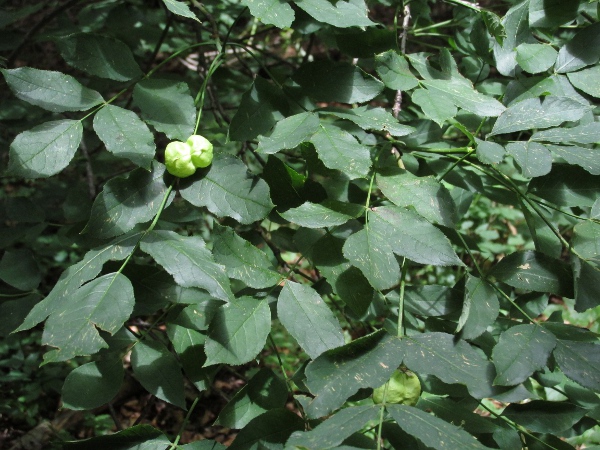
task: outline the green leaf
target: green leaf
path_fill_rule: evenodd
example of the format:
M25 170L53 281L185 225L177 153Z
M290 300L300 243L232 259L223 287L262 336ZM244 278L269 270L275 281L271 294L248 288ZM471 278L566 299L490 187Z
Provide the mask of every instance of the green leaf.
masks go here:
M207 439L202 439L204 440L196 441L183 445L178 446L183 450L227 450L226 446L216 441Z
M119 40L106 36L90 33L76 33L56 41L62 57L68 64L91 75L118 81L128 81L141 76L142 72L137 64L129 47Z
M94 116L93 126L96 133L105 144L107 149L117 156L129 159L137 165L149 170L156 150L154 142L154 136L143 121L134 112L111 105L107 105Z
M251 14L265 24L272 24L279 28L287 28L291 26L295 16L294 10L292 8L285 0L243 0L242 3L249 8Z
M386 168L377 173L376 180L377 185L384 195L396 205L402 207L412 206L418 213L429 221L453 228L458 220L456 206L448 190L432 176L418 177L405 170L393 168Z
M600 23L594 23L581 30L560 49L555 65L555 71L558 73L565 73L572 72L584 67L597 63L600 59Z
M415 437L429 448L440 450L467 449L479 449L484 450L488 448L484 446L471 435L465 431L458 427L418 409L407 405L387 405L386 409L403 431L410 435Z
M411 99L416 105L420 106L425 116L437 123L441 127L443 123L455 117L458 111L453 102L448 96L442 95L438 92L433 92L427 89L416 89L411 95Z
M504 147L494 142L488 141L483 141L476 138L477 148L476 153L477 157L482 163L487 164L496 164L500 163L504 159L505 153Z
M35 69L27 66L15 69L1 69L7 83L16 97L27 102L53 112L78 111L87 110L103 102L102 96L97 92L82 85L73 77L59 72Z
M542 144L535 142L520 141L510 143L505 147L507 152L515 161L521 169L523 176L530 178L542 176L548 174L552 167L552 157L548 149Z
M318 228L333 227L342 225L354 218L361 216L364 212L364 206L331 200L327 200L322 203L318 204L307 202L296 208L292 208L287 211L280 214L284 219L304 227L311 228Z
M369 215L369 229L383 238L397 255L404 256L417 263L442 266L453 265L463 265L444 234L418 214L410 209L394 206L374 207Z
M210 389L212 382L211 374L212 370L202 367L207 358L204 352L204 347L206 336L197 331L185 327L172 324L168 324L167 331L170 340L181 364L184 372L187 377L199 391Z
M236 429L242 429L253 419L269 410L284 407L288 397L288 391L285 382L275 375L271 369L265 368L261 368L249 381L245 386L240 389L221 411L215 423L215 425Z
M404 56L393 50L389 50L375 56L375 68L378 74L384 83L386 87L396 90L406 91L418 86L418 80L410 70L408 63Z
M330 114L342 119L346 119L351 121L360 127L365 130L374 130L387 132L394 136L404 136L414 132L415 128L406 125L400 124L394 116L383 108L379 107L372 107L367 105L349 109L335 108L329 108L321 110L320 112Z
M438 332L430 332L404 338L402 342L405 353L403 363L412 371L422 376L427 375L433 375L446 384L460 384L465 385L472 396L479 399L493 396L491 380L494 376L493 366L483 355L472 347L465 341L461 339L457 340L454 335Z
M207 359L205 366L222 363L236 365L245 364L256 356L263 348L271 328L271 314L267 300L259 300L249 297L241 297L230 303L220 307L210 325L205 348Z
M0 261L0 279L9 285L14 287L22 291L30 291L37 288L42 278L40 268L31 251L24 248L23 249L7 250L2 257Z
M230 228L219 226L215 224L213 231L213 254L216 262L224 266L229 277L242 281L248 286L257 289L262 289L273 286L279 283L282 278L282 276L274 270L272 265L265 253L247 241L240 237Z
M198 207L206 206L208 210L219 217L230 217L245 225L263 219L271 210L273 206L269 196L269 188L265 181L252 176L243 162L232 156L224 154L216 154L206 174L199 173L185 180L181 185L180 192L183 198Z
M577 423L586 413L586 410L573 404L561 402L535 400L525 404L511 404L502 412L502 416L507 418L532 431L542 433L556 433L567 430Z
M38 178L49 177L59 172L67 166L73 157L82 139L83 129L81 121L62 119L41 124L21 133L15 138L10 147L8 171L11 175L29 178Z
M486 28L490 34L496 41L498 45L503 46L504 38L508 37L504 26L499 16L493 12L485 10L481 10L480 14Z
M578 383L582 386L591 389L596 392L600 392L600 372L597 367L600 367L600 346L592 343L566 340L559 339L553 354L558 365L565 375L570 379Z
M528 9L529 2L522 2L515 5L509 9L503 19L501 24L504 28L505 36L501 43L495 41L493 50L497 69L503 76L514 76L516 65L516 48L523 43L532 43L537 42L533 37L529 27L528 19L529 7ZM484 16L484 20L488 17Z
M536 371L544 368L550 355L556 344L556 338L549 332L534 324L525 324L512 327L501 334L498 343L493 349L492 358L497 371L497 375L494 381L495 385L513 386L522 383Z
M424 285L422 286L407 286L405 292L405 307L407 311L413 314L429 317L445 316L460 311L463 305L463 299L464 295L462 291L458 289L439 285Z
M304 430L305 426L304 420L295 413L285 408L273 409L253 419L239 432L234 441L228 448L232 450L282 449L285 442L294 431Z
M268 137L260 136L257 151L266 154L272 154L284 149L293 149L303 142L308 141L313 134L319 129L319 122L318 115L311 112L304 112L284 119L276 123L274 128Z
M347 63L341 63L328 60L319 60L302 65L294 74L293 80L302 86L304 94L324 102L334 101L349 104L369 101L378 95L383 89L383 83L365 72L357 66ZM339 0L338 5L346 2ZM318 0L328 4L327 0Z
M579 255L585 259L596 259L600 261L600 224L591 221L579 222L575 227L574 226L572 245Z
M529 24L531 27L544 28L550 28L562 25L573 20L577 17L579 6L579 2L575 1L553 0L530 0L529 5Z
M166 347L163 343L149 338L139 340L133 348L131 354L131 365L135 376L142 386L150 393L154 395L158 398L186 410L185 394L184 391L184 380L179 363L176 358Z
M80 366L73 370L66 378L62 390L62 398L64 407L74 410L81 410L97 408L111 401L120 389L124 374L123 364L120 357L111 354L111 357L97 361L87 363Z
M163 79L156 79L152 78L141 81L134 87L133 96L136 105L141 109L142 117L158 131L164 133L168 138L182 141L186 141L194 131L196 116L196 110L192 96L186 83Z
M507 110L501 103L493 98L480 93L473 88L469 82L454 78L450 80L423 80L421 83L428 88L429 91L440 96L445 96L451 100L456 106L479 116L488 117L494 117L499 116Z
M530 192L559 206L570 206L591 207L600 195L600 176L593 176L581 168L567 165L555 165L549 174L542 177L535 178L529 185Z
M309 431L293 433L290 437L285 446L300 447L310 449L339 448L338 446L347 438L362 428L371 421L376 419L380 412L380 407L376 405L364 405L360 406L355 406L343 409L328 418Z
M253 84L250 89L243 94L239 107L231 122L228 133L229 139L235 141L245 141L254 139L258 136L266 133L275 125L287 116L289 107L285 96L280 89L264 79L260 77L256 77Z
M205 245L204 241L198 236L183 236L171 231L153 231L146 235L140 244L140 248L151 256L174 277L178 285L185 287L198 287L206 290L215 298L227 301L234 299L224 267L214 262L212 255Z
M477 434L490 433L501 429L499 425L495 423L498 421L489 417L483 417L459 402L448 398L429 396L431 397L421 397L417 406L419 409L433 412L435 416L447 422L460 424L460 427L469 433Z
M93 204L89 220L83 232L88 232L99 238L108 238L123 234L133 229L136 224L150 221L158 212L167 189L163 179L165 170L164 165L154 161L152 173L140 168L119 177L115 177L106 183L103 190L96 198ZM167 205L173 200L174 192L168 198Z
M49 316L46 322L42 339L43 344L59 348L47 353L44 358L46 362L63 361L82 355L91 355L106 347L106 342L100 336L98 329L114 334L130 316L135 302L133 288L130 281L123 275L119 273L110 273L97 278L81 287L75 291L61 309L55 309Z
M497 120L491 132L488 136L532 129L535 128L548 128L553 126L557 126L566 121L575 121L581 119L586 112L589 111L589 107L567 97L560 97L550 96L543 99L537 98L530 98L511 105Z
M547 141L555 143L593 144L599 141L598 136L600 133L600 122L592 122L590 123L570 128L560 127L536 132L531 136L530 140L537 141Z
M27 316L24 322L16 331L26 330L45 320L51 314L69 310L71 299L82 284L96 277L100 272L104 263L110 260L118 261L126 258L134 248L140 238L140 232L125 236L119 237L109 244L86 253L82 261L71 266L63 272L49 295L35 306Z
M579 258L575 258L573 265L574 269L575 289L575 311L582 312L590 308L594 308L600 304L600 269Z
M573 298L573 280L571 271L569 266L561 261L550 257L535 251L518 251L503 258L492 270L490 274L500 281L517 288L526 290L551 293L569 298Z
M41 299L41 295L35 293L26 296L17 298L13 300L8 299L0 303L0 317L3 317L3 321L0 324L0 337L5 337L15 331L40 300Z
M135 425L122 431L117 432L113 434L95 437L78 441L66 442L61 445L67 450L87 450L91 448L95 450L162 450L166 447L171 444L168 438L161 432L150 425Z
M169 11L176 15L187 18L192 19L198 22L200 22L197 17L184 2L177 0L163 0L164 5L166 6Z
M277 306L277 317L302 348L313 360L325 351L344 345L344 336L340 324L319 294L309 286L287 281L279 296Z
M368 174L371 164L370 153L368 147L358 143L354 137L334 124L324 123L322 122L318 130L312 137L310 141L315 147L320 159L327 168L339 170L352 179L364 177Z
M306 12L315 19L321 22L327 23L340 28L358 26L369 26L375 24L368 17L368 9L363 0L340 0L335 3L332 3L326 0L294 0L295 4Z
M392 248L387 241L386 238L375 232L370 228L366 228L350 236L346 241L343 247L343 255L356 267L362 272L371 285L378 290L382 290L390 288L399 283L400 268L394 256Z
M462 312L458 322L457 332L461 330L461 337L464 339L474 339L478 337L486 331L488 326L492 325L498 316L500 307L496 293L492 286L484 280L468 275L465 287L465 294Z
M587 148L576 146L561 146L546 144L546 148L550 150L555 155L561 158L570 164L580 166L592 175L600 175L600 151L597 149Z
M524 203L521 203L521 209L526 220L536 250L554 258L560 258L562 251L562 243L549 227L545 223L544 219L549 220L551 219L550 215L546 213L542 210L543 216L532 210L530 206Z
M597 65L577 72L572 72L567 74L568 79L575 87L592 96L598 98L600 97L600 66Z
M531 44L523 43L516 48L516 60L523 70L529 73L535 74L544 72L554 65L558 54L556 50L552 46L544 44Z
M377 388L385 383L400 364L404 353L399 339L380 330L364 337L359 338L350 343L323 353L306 367L306 383L315 397L305 410L309 418L321 417L340 407L347 399L361 388Z

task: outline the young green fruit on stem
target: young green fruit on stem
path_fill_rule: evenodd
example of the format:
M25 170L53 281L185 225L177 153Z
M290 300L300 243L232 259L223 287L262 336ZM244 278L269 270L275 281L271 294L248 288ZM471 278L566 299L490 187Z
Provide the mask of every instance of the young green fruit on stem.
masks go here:
M168 144L165 150L165 164L169 173L175 176L182 178L188 177L194 174L197 168L205 168L211 164L213 157L213 144L201 135L191 135L186 142L174 141Z
M417 376L410 371L404 371L398 368L387 383L373 391L373 399L374 403L379 404L385 403L402 404L413 406L417 403L421 393L421 385Z
M201 135L193 135L188 138L187 143L191 148L191 156L193 164L198 168L202 168L206 167L211 164L213 157L213 144Z

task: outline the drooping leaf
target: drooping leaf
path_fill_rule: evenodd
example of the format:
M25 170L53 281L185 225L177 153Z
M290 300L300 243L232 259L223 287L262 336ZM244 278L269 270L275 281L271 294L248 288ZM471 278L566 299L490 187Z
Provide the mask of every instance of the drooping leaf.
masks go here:
M146 125L134 112L112 105L107 105L95 115L93 123L94 129L100 138L105 144L108 150L117 156L127 158L139 166L149 170L156 150L154 142L154 137Z
M272 154L284 149L292 149L304 142L310 140L310 137L318 130L319 124L318 116L311 112L304 112L284 119L276 123L274 128L268 137L260 136L257 151L266 154Z
M123 234L133 229L136 224L150 221L160 209L161 201L167 192L167 187L163 179L165 168L162 164L154 161L152 173L139 168L123 176L111 179L105 185L103 190L94 202L88 223L83 232L88 232L99 238L108 238ZM167 199L167 205L173 200L174 192Z
M464 339L474 339L480 336L496 319L499 313L500 305L495 291L491 285L484 280L468 275L467 276L463 309L458 324L457 331L461 331L461 337Z
M369 422L375 419L380 413L380 407L376 405L364 405L345 408L334 414L311 430L304 432L294 432L285 445L310 449L325 448L337 448L348 437L365 426Z
M128 46L121 41L111 37L93 33L77 33L58 40L57 44L62 56L68 64L91 75L118 81L128 81L143 75Z
M525 404L510 404L501 415L533 431L543 433L555 433L564 431L570 428L586 414L586 410L571 403L535 400Z
M600 268L597 267L583 260L576 258L573 263L574 270L575 290L575 311L582 312L590 308L594 308L600 305Z
M539 98L530 98L511 105L497 120L489 136L508 133L536 128L547 128L559 125L566 121L575 121L581 119L590 108L568 97L560 97L550 96L544 98L543 101Z
M594 343L576 341L559 339L553 354L560 368L567 377L583 386L596 392L600 391L600 370L597 369L600 367L600 346Z
M215 298L227 301L234 299L224 267L214 262L212 255L201 238L197 236L183 236L171 231L153 231L146 235L140 245L141 250L147 253L151 256L173 276L178 285L185 287L198 287L206 290Z
M516 48L516 60L518 63L526 72L534 74L544 72L554 65L558 54L556 50L552 46L543 44L531 44L523 43Z
M600 97L600 66L597 65L590 68L575 72L571 72L567 74L569 80L575 87L592 96L598 98Z
M518 141L510 143L505 147L506 153L512 156L521 169L522 174L526 177L531 178L542 176L550 172L552 165L552 157L548 149L542 144L535 142Z
M6 250L0 261L0 280L22 291L30 291L37 288L42 278L42 274L33 254L29 249L24 249Z
M338 347L344 344L343 332L339 323L328 306L317 292L309 286L288 281L280 293L277 305L277 314L280 321L290 333L298 342L302 348L313 360L326 351Z
M392 50L389 50L375 56L375 68L385 85L390 89L406 91L418 86L418 79L413 75L405 58L397 52Z
M232 450L276 449L282 449L284 444L292 433L295 431L303 430L305 426L303 419L296 414L285 408L276 408L268 411L252 420L239 432L234 441L228 448Z
M295 17L294 11L290 5L284 1L280 0L243 0L242 3L249 8L251 14L265 24L272 24L279 28L285 28L290 27Z
M259 300L249 297L241 297L230 303L220 307L211 322L205 348L207 359L205 366L222 363L226 364L239 365L246 363L256 356L264 346L271 327L271 315L267 300Z
M492 357L497 373L494 384L507 386L516 385L523 382L536 371L544 368L548 358L556 345L556 338L549 332L534 324L523 324L512 327L501 334L498 343L493 350Z
M213 254L217 263L222 264L225 268L229 277L243 281L247 286L258 289L261 289L276 285L283 278L273 268L271 263L265 253L253 245L236 234L232 229L225 227L215 226L213 233Z
M495 40L499 46L502 46L507 35L504 25L500 17L496 14L491 11L485 10L482 9L480 13L485 26L487 30L490 34Z
M84 450L92 448L96 450L162 450L166 447L171 444L168 438L160 431L150 425L143 424L137 425L115 433L82 440L63 443L64 448L68 450Z
M311 228L317 228L332 227L342 225L350 220L364 214L364 207L360 205L336 201L326 201L320 204L307 202L296 208L292 208L280 214L285 219L304 227Z
M463 265L445 236L434 226L412 210L406 208L393 206L374 207L369 215L369 227L371 231L381 236L389 245L397 255L404 256L418 263L443 266L450 265Z
M287 116L289 107L285 97L279 88L273 85L261 77L256 77L253 84L250 89L243 94L239 107L230 124L228 135L229 139L235 141L245 141L253 139L262 134L266 133L276 124Z
M600 224L591 221L579 222L575 227L574 226L572 245L581 257L585 259L595 259L600 262Z
M576 146L562 146L546 144L546 148L550 150L555 155L563 159L570 164L578 165L583 168L592 175L600 175L600 151L597 149L587 148Z
M164 344L156 340L146 338L140 341L132 348L131 359L131 365L135 376L140 383L146 390L160 399L170 403L183 409L186 409L184 386L184 379L182 374L180 365L175 356L168 350Z
M249 381L245 386L241 388L227 404L220 413L215 424L224 427L236 429L242 429L253 419L269 410L284 407L288 396L288 391L285 382L278 377L271 369L265 368L261 368Z
M559 165L555 164L551 172L544 176L536 178L529 184L529 190L536 195L559 206L578 206L589 207L593 205L596 200L600 195L600 176L596 176L592 175L583 169L575 166L563 165Z
M477 148L476 153L477 157L482 163L487 164L496 164L500 163L504 159L505 153L504 147L501 146L501 145L491 141L484 141L476 138Z
M458 111L451 99L446 96L435 93L427 89L415 89L411 95L411 100L422 109L425 116L437 123L440 127L447 121L455 117Z
M555 71L558 73L565 73L572 72L584 67L597 63L600 59L600 23L594 23L580 31L560 49L555 65Z
M361 388L377 388L386 382L402 361L403 355L403 348L399 339L380 330L343 346L323 353L306 367L306 384L316 396L305 411L310 418L321 417L340 407L347 399Z
M375 24L367 17L368 9L363 0L341 0L335 3L332 3L326 0L294 0L295 4L306 12L316 20L330 24L337 27L369 26Z
M365 130L374 130L388 132L393 136L404 136L416 131L413 127L402 124L389 112L383 108L377 107L361 106L352 109L328 108L319 112L331 114L339 118L346 119L351 121L360 127Z
M328 60L319 60L302 65L295 73L293 77L294 81L301 85L305 94L319 101L335 101L343 103L357 103L369 101L379 94L383 89L383 83L355 66L348 63L340 63ZM346 2L339 0L338 5ZM328 4L327 0L318 0ZM309 0L302 0L303 3Z
M543 216L532 210L530 206L522 202L521 205L521 209L526 220L536 250L553 258L560 258L562 250L562 244L560 240L546 224L545 220L543 219L550 220L549 214L542 212Z
M183 198L198 207L206 206L208 210L219 217L230 217L244 224L248 224L264 218L271 210L273 206L269 196L269 188L265 181L252 176L243 162L232 156L224 154L216 154L207 173L190 177L181 185L180 192Z
M82 365L73 370L66 378L62 390L62 398L64 407L74 410L80 410L91 409L99 407L113 399L120 389L124 374L123 365L120 357L116 357L112 354L111 357L88 363Z
M27 102L53 112L78 111L87 110L103 102L103 98L99 93L80 84L76 79L69 75L54 71L41 70L28 67L22 67L15 69L1 69L7 83L16 97Z
M386 408L404 432L416 438L429 448L440 450L463 449L475 449L484 450L488 448L483 445L471 435L460 428L430 414L413 407L405 405L387 405Z
M537 41L533 36L529 27L528 17L529 11L529 2L521 2L511 7L507 12L501 22L505 35L501 42L495 41L493 51L497 69L503 76L513 76L517 65L516 58L516 48L523 43L536 43Z
M196 110L192 96L186 83L165 79L157 79L153 78L144 80L136 84L133 93L134 100L141 110L143 119L153 126L157 131L165 133L168 138L186 141L193 132L196 118Z
M130 281L123 275L119 273L111 273L102 276L84 285L75 291L61 309L55 309L49 316L46 322L42 339L43 343L59 349L48 352L45 356L45 362L64 361L80 355L91 355L106 347L106 343L99 334L97 327L113 335L130 316L135 302L133 288Z
M463 303L463 293L460 289L437 285L425 285L421 286L407 286L405 292L405 307L408 312L427 317L445 316L461 310Z
M200 22L197 17L190 9L188 5L182 1L176 0L163 0L164 5L166 6L169 11L176 15L187 18L195 20L198 22Z
M460 428L470 433L476 434L491 433L500 429L499 421L489 417L484 417L471 411L467 406L460 403L449 398L430 396L432 397L420 397L417 408L433 412L435 416L445 421L456 424L460 424Z
M569 266L561 261L535 251L519 251L507 256L498 263L490 273L493 276L498 280L517 288L533 291L553 293L557 295L562 295L571 298L573 297L573 280L571 271Z
M361 271L374 289L381 290L390 288L399 283L400 268L394 256L392 248L381 234L374 232L372 228L365 228L349 237L346 241L343 248L343 255L356 267Z
M211 373L213 372L212 368L204 368L203 365L206 360L206 356L204 353L205 335L195 330L172 324L168 324L167 329L167 333L180 362L184 372L187 377L199 391L206 390L210 388L212 381Z
M59 172L69 164L81 142L83 131L81 121L62 119L41 124L21 133L15 138L10 147L8 171L12 175L30 178L37 178L48 177Z
M320 159L326 167L342 171L348 176L352 178L360 178L366 176L371 166L371 162L369 150L367 147L357 142L355 138L349 133L343 130L334 124L324 123L322 121L317 131L312 137L310 141L315 147Z
M429 221L453 228L458 220L456 206L448 190L432 176L418 177L405 170L392 168L386 168L378 172L376 178L377 185L384 195L396 205L402 207L413 206L418 213Z

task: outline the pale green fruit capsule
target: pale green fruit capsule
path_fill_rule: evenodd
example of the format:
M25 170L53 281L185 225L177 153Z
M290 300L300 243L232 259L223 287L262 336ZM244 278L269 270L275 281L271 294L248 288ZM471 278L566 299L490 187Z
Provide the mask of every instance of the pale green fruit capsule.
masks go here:
M396 404L403 404L413 406L417 403L421 393L421 385L417 376L410 371L404 371L398 368L387 383L373 391L373 399L374 403L379 404L383 403L385 394L385 403ZM386 391L387 384L387 393Z
M175 176L182 178L188 177L194 174L196 170L191 158L191 149L188 144L180 141L173 141L168 144L165 150L165 164L169 173Z
M211 164L213 157L213 144L201 135L193 135L188 138L187 143L191 149L191 156L192 162L196 168L203 168L208 166Z

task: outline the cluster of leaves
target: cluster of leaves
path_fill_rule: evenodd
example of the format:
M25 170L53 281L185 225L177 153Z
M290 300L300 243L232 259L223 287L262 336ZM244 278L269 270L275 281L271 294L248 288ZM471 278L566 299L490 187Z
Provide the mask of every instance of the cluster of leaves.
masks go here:
M40 21L63 20L44 35L6 33L10 55L2 74L13 96L4 103L0 118L11 134L5 178L14 192L4 196L1 261L3 334L28 330L43 323L44 364L91 357L67 376L62 391L65 408L91 409L112 401L124 377L123 357L128 354L133 375L154 396L186 409L186 386L203 392L222 365L239 366L260 357L276 320L308 357L302 367L284 367L281 376L269 368L260 369L224 408L217 423L240 431L231 448L474 448L574 448L563 439L580 435L600 420L600 349L595 332L565 324L560 312L543 316L551 297L573 299L576 311L583 312L600 305L600 124L597 120L600 79L600 31L598 1L512 0L495 12L463 0L452 0L449 19L435 22L431 11L446 3L348 0L252 0L208 2L165 0L159 6L141 1L104 0L77 7L75 25L59 6ZM212 165L181 181L167 174L161 161L168 140L185 140L192 134L203 134L215 145ZM89 441L66 444L64 448L176 448L179 443L146 425ZM402 366L419 376L424 392L416 406L372 402L369 395ZM62 72L13 64L30 41L53 44L66 64ZM39 273L53 258L47 243L54 237L75 259L55 283ZM523 217L523 241L507 242L496 231ZM41 10L42 2L3 14L3 27ZM179 448L220 448L220 444L206 441ZM503 217L477 214L495 207ZM293 398L298 415L284 407Z

